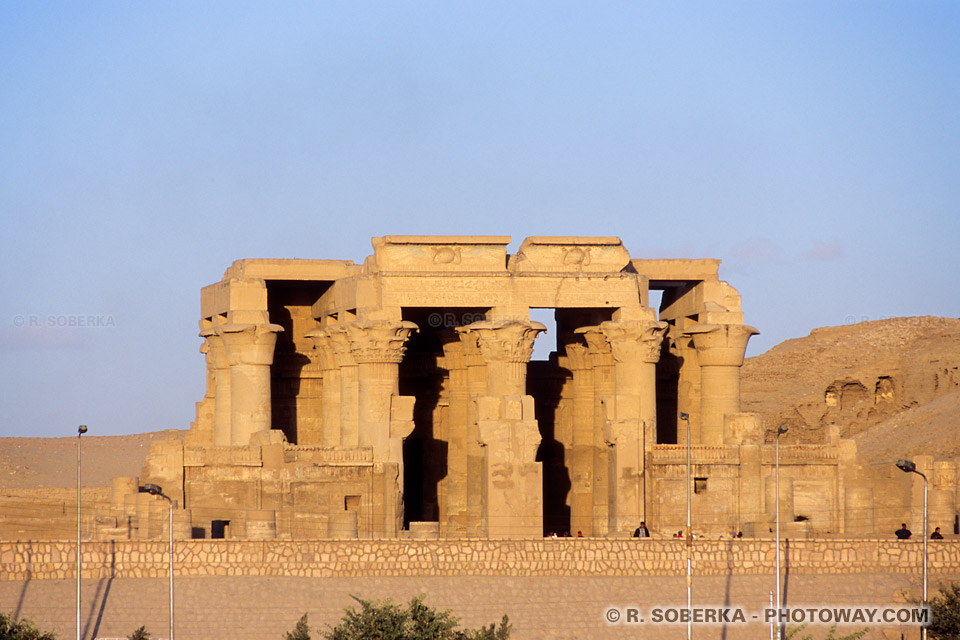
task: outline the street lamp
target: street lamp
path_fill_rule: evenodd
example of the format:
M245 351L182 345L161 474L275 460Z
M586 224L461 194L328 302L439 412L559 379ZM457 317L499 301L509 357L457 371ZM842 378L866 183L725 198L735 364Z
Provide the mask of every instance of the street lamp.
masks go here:
M689 414L685 412L680 412L678 417L686 423L686 530L686 571L687 605L688 620L687 625L687 640L692 637L692 568L691 551L692 540L691 517L691 487L692 483L691 470L691 434Z
M174 549L173 526L173 502L171 498L164 494L160 486L152 483L148 483L140 487L140 491L153 495L159 496L168 501L169 505L169 583L169 632L170 640L175 640L174 609Z
M923 498L923 527L922 538L923 542L922 575L922 603L925 608L927 605L928 586L927 571L927 562L928 550L927 546L928 512L928 479L923 473L917 470L916 465L912 460L900 459L895 464L901 470L908 473L915 473L919 475L923 478L924 485ZM926 626L921 626L921 640L926 640Z
M780 540L780 498L779 481L780 477L779 460L779 442L780 436L786 433L788 429L785 425L780 425L777 429L775 441L775 521L775 547L776 599L777 623L779 631L778 637L782 636L782 630L783 624L780 618L782 608L781 595L781 563Z
M76 562L77 568L76 572L77 576L76 593L76 620L77 640L81 640L81 573L82 567L81 544L81 436L88 431L87 425L79 425L78 430L77 455L77 541Z

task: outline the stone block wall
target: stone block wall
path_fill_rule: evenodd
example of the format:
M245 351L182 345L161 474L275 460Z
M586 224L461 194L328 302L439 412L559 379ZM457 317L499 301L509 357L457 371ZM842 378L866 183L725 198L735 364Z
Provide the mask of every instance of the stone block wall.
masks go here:
M564 538L539 540L347 540L279 541L192 540L175 543L175 576L215 576L344 578L369 576L432 577L472 575L521 577L542 576L684 576L687 547L683 540L632 539L613 540ZM783 568L794 575L848 574L917 574L922 558L922 541L836 540L781 540ZM168 569L168 545L162 541L107 541L82 544L84 579L166 577ZM690 548L695 576L712 576L773 574L775 547L771 540L695 540ZM0 542L0 581L63 579L75 577L75 543L69 541ZM960 574L960 545L946 541L928 545L930 573Z

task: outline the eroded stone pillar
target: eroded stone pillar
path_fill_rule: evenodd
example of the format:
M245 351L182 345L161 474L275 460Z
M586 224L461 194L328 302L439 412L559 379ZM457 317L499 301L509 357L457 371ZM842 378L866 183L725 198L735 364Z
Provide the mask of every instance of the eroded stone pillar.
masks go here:
M468 458L467 451L470 396L468 386L468 370L462 342L454 336L452 341L448 341L443 344L443 366L448 373L449 403L447 439L448 444L447 457L446 492L446 516L445 537L466 537L468 489Z
M571 481L571 528L572 532L581 531L587 536L593 536L593 490L594 440L593 433L594 411L594 388L592 368L587 348L583 343L571 342L565 345L566 356L563 364L572 372L572 407L573 419L571 460L569 465Z
M213 327L202 331L199 335L204 338L213 372L215 388L214 403L214 419L213 446L228 446L232 443L231 428L231 372L223 339Z
M240 446L249 444L253 433L271 428L272 417L270 368L272 364L277 333L284 330L282 326L268 323L252 324L241 324L231 323L216 327L216 334L222 338L230 369L230 399L231 445Z
M347 447L359 447L358 383L358 375L357 364L352 353L350 338L344 325L331 325L326 328L332 344L335 362L339 369L340 389L340 446Z
M478 400L486 394L486 364L479 346L479 334L464 327L458 327L457 331L461 342L463 357L467 369L466 380L468 398L465 446L467 458L467 496L466 533L468 537L481 537L485 534L483 528L483 506L486 502L485 462L484 451L481 445L478 430Z
M306 334L314 342L314 349L319 353L319 361L322 373L321 402L321 445L325 447L336 447L340 445L341 439L341 429L340 425L341 413L341 384L340 371L336 358L333 342L328 331L321 329L317 329Z
M645 449L656 443L656 363L659 359L661 340L667 325L654 319L637 321L602 322L600 328L610 345L615 364L615 398L608 408L605 427L605 440L609 447L611 477L609 489L609 524L611 532L630 533L645 516L644 473Z
M740 412L740 368L743 363L745 350L750 337L759 333L755 328L744 325L724 324L696 324L687 328L685 333L692 336L701 369L701 417L700 444L716 445L723 444L724 415Z
M543 532L542 487L542 467L536 460L536 452L540 442L540 435L534 415L533 397L526 395L526 366L532 354L533 343L538 334L547 329L541 323L514 319L497 321L481 321L461 328L477 337L477 345L486 364L486 395L477 399L478 423L478 439L485 450L483 529L485 535L493 537L541 537Z
M593 439L593 536L605 536L610 530L610 459L605 431L607 408L613 401L616 390L616 368L610 344L598 325L576 328L576 333L581 334L586 342L588 355L592 369L594 392L594 405L592 425Z

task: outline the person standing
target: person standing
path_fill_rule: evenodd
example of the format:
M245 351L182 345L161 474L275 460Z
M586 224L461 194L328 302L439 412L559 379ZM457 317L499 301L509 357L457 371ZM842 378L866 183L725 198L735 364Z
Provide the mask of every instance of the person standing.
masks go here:
M907 528L905 523L901 523L901 528L894 532L898 540L908 540L912 536L912 532Z
M650 535L644 521L641 521L640 526L633 532L633 537L643 538L650 537Z
M940 527L936 527L934 531L930 536L930 539L935 540L943 540L944 538L940 532Z

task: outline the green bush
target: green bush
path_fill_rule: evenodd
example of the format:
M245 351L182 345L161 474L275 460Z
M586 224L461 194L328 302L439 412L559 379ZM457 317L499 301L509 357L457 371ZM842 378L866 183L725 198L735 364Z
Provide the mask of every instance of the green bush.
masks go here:
M28 620L18 620L13 616L0 613L0 640L55 640L55 635L47 632L41 632Z
M360 610L348 606L341 622L327 633L326 640L509 640L511 627L507 616L503 617L499 627L495 624L475 630L457 630L459 620L448 611L439 612L425 605L422 595L413 599L406 608L387 601L381 602L368 601L352 596L360 604Z
M128 640L151 640L151 637L149 631L147 631L144 625L137 629L130 635L128 636Z
M285 636L285 640L311 640L309 633L310 629L307 620L307 614L305 613L299 620L292 632L287 632Z
M929 604L931 612L931 623L928 629L928 636L935 639L947 639L954 640L960 636L960 585L952 583L948 586L939 588L939 594L930 599Z

